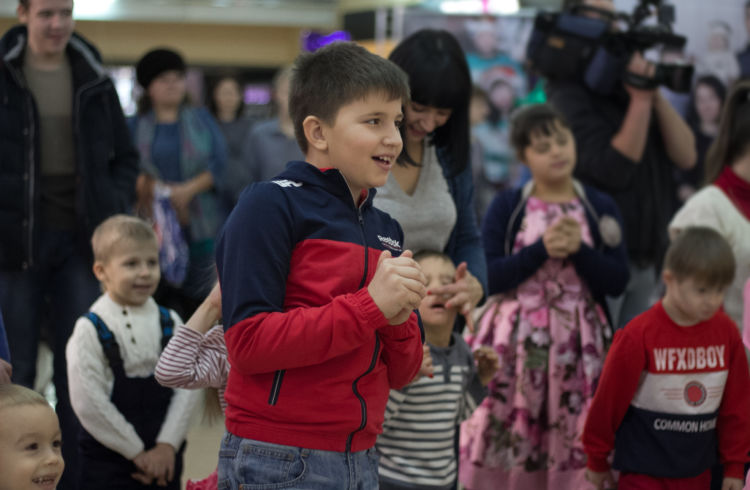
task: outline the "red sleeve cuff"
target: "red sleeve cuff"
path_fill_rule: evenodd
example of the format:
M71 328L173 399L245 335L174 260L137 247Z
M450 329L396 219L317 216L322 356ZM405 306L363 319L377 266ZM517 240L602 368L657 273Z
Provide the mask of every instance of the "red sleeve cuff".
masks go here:
M741 463L724 463L724 477L736 478L744 480L745 475L744 474L744 465Z
M602 458L592 456L588 454L587 468L595 472L604 472L610 470L610 466L608 462L606 457Z
M374 301L366 288L362 288L353 295L354 301L357 305L359 313L363 316L366 323L374 329L377 329L389 325L388 319L387 319Z

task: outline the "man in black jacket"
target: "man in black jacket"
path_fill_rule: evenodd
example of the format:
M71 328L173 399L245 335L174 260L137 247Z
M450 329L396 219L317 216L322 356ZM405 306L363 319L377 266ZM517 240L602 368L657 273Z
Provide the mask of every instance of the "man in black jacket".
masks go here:
M614 198L622 214L630 264L630 280L624 294L609 304L613 325L618 328L648 308L655 296L658 282L657 269L668 244L667 225L675 210L673 168L691 169L696 161L694 136L690 128L657 89L640 89L623 83L607 96L596 94L581 82L551 80L548 89L549 100L566 118L575 135L578 154L576 176L584 182L605 191ZM646 77L653 76L654 66L636 52L626 69L634 74ZM612 0L566 0L567 9L579 4L612 11L614 7Z
M75 489L77 422L70 407L65 366L65 345L76 320L98 295L98 286L92 273L89 240L95 226L111 214L128 212L133 202L138 162L114 86L101 64L100 56L93 46L73 32L73 0L19 0L17 12L22 25L11 28L0 40L0 306L4 315L12 359L14 381L27 386L33 386L41 323L48 326L54 358L54 378L58 410L64 441L63 454L67 467L59 489Z

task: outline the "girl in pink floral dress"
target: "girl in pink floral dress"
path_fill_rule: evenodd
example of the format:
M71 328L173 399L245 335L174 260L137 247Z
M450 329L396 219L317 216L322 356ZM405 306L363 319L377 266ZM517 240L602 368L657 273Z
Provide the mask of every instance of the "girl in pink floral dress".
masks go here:
M459 481L468 489L573 490L591 488L584 480L585 458L580 438L587 411L598 381L611 333L603 305L605 295L619 295L628 281L628 269L618 210L612 198L571 178L577 157L573 135L561 116L546 104L523 108L514 118L510 137L519 157L529 168L533 179L522 189L503 192L491 203L483 223L482 232L488 267L490 295L475 333L468 340L473 349L481 345L492 345L500 357L500 369L490 384L488 397L461 428Z

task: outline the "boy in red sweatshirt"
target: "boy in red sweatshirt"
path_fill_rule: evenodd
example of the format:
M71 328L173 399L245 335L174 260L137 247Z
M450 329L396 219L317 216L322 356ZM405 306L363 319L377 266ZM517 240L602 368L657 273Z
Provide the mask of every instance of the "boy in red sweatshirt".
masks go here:
M673 242L666 254L663 276L666 292L664 298L616 333L584 428L583 441L588 458L587 478L598 489L615 487L608 456L614 448L613 467L621 471L617 489L658 489L705 490L711 487L711 469L718 457L724 469L723 490L742 490L743 469L750 447L750 376L742 342L736 325L720 308L726 290L734 277L735 263L729 244L714 229L694 227L685 229Z

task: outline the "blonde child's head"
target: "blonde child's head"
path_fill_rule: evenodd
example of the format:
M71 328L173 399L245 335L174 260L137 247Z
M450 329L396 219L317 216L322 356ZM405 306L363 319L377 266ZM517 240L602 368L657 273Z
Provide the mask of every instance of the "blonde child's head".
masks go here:
M95 230L92 237L92 247L94 255L94 273L100 282L104 291L117 303L123 306L139 306L145 303L155 291L160 279L159 258L157 238L151 226L140 218L124 215L115 215L102 222Z
M30 490L40 488L54 488L61 478L64 468L61 450L61 436L58 419L53 409L41 395L27 388L12 384L0 384L0 490Z
M663 275L666 291L664 299L665 308L677 323L690 325L710 319L721 306L725 292L734 279L736 265L732 249L726 240L715 230L705 227L688 227L681 231L670 244L665 257Z
M448 298L441 295L429 294L422 299L419 307L419 311L428 340L431 334L445 334L452 331L458 312L457 306L446 308L445 303ZM414 255L414 259L420 266L428 281L426 287L430 290L455 282L456 268L449 256L441 252L429 251L420 251Z
M553 185L557 185L571 180L576 161L576 149L574 137L563 116L548 104L537 104L524 107L515 112L511 120L510 142L516 153L517 158L528 167L535 182Z

